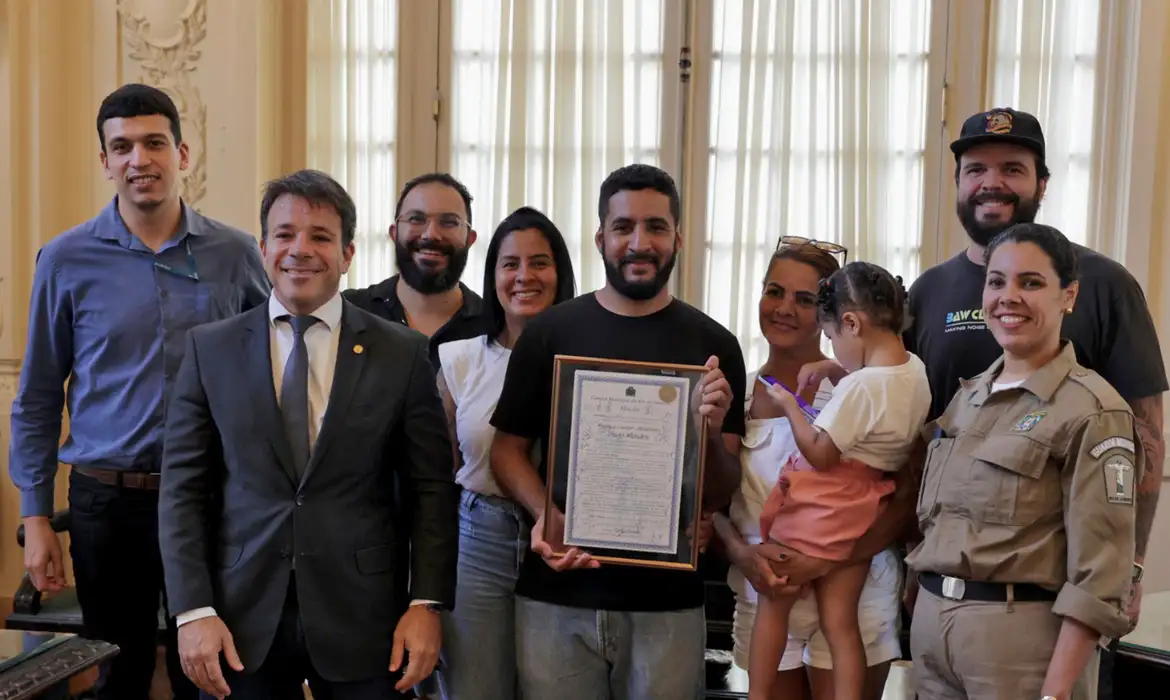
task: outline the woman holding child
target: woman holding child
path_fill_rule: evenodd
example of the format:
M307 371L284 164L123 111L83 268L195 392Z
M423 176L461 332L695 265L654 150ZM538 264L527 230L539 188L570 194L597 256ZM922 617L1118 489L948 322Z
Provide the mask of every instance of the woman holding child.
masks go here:
M800 455L798 430L810 428L818 412L829 407L833 389L831 381L800 382L803 367L806 380L828 366L820 349L821 327L818 321L818 306L837 301L836 312L851 314L846 325L856 323L861 308L852 301L873 302L869 287L879 287L878 299L889 296L882 308L900 306L900 284L877 266L853 264L842 274L834 254L845 253L839 246L785 237L767 269L759 310L761 329L769 343L769 359L749 381L747 396L747 431L740 454L743 466L742 485L733 501L730 522L717 515L716 528L733 565L728 581L736 595L734 634L736 665L749 668L749 659L770 658L750 669L752 698L805 698L805 666L814 698L851 697L880 698L891 659L899 657L898 621L901 586L900 562L892 549L859 560L860 570L836 596L853 610L839 621L859 632L858 644L847 652L832 653L818 611L818 598L810 594L797 597L777 589L775 578L757 550L769 539L760 522L769 498L780 484L802 476L792 464ZM765 610L776 599L787 609L786 621L768 613L769 628L783 636L758 644L752 628L765 624L757 620L762 592ZM844 687L834 688L834 668L841 653L852 653L861 676L848 679ZM840 298L826 298L821 281L835 277ZM769 509L768 518L783 523L789 516L784 507ZM904 356L890 361L913 371L915 360ZM886 490L879 487L867 502L877 504ZM857 407L844 406L840 416L861 412ZM799 501L804 486L786 492ZM835 558L849 557L837 546ZM769 390L768 381L781 385ZM856 338L851 330L840 331Z

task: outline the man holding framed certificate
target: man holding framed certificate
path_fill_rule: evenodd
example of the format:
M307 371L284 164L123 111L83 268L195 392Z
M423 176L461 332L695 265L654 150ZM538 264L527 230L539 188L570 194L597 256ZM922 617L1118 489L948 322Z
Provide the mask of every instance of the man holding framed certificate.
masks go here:
M740 464L732 451L745 430L743 413L727 409L744 405L745 367L736 337L702 312L672 297L666 287L681 243L678 226L681 204L671 176L649 165L631 165L613 172L601 186L596 244L604 260L607 282L602 289L551 308L532 321L515 346L492 425L496 428L491 467L500 486L526 509L534 521L531 556L524 561L517 585L517 656L520 690L523 697L597 698L600 687L616 698L700 698L704 684L704 586L697 565L700 514L724 507L739 484Z

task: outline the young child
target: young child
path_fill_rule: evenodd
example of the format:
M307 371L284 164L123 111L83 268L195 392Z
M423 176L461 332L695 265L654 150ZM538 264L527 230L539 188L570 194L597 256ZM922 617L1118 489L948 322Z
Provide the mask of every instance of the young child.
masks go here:
M787 462L760 515L764 538L810 556L842 563L850 558L855 540L865 533L880 515L895 485L888 475L902 467L929 411L931 396L924 365L917 357L906 351L902 341L906 293L899 279L873 263L851 262L823 281L818 300L818 321L831 342L839 368L832 397L811 424L796 395L763 377L788 419L800 454ZM841 566L813 582L821 628L831 651L834 700L861 700L867 663L858 622L859 599L871 563L867 562ZM787 641L789 613L798 596L761 597L752 633L749 662L749 700L770 700L777 669Z

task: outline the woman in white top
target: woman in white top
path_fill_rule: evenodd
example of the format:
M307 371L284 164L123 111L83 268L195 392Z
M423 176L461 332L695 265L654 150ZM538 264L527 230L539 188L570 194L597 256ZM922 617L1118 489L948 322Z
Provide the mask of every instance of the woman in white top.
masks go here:
M769 357L757 373L749 374L746 395L747 427L740 451L743 472L740 490L733 496L729 520L716 514L715 527L732 566L727 579L736 596L733 632L735 665L740 669L747 669L751 634L760 590L769 590L770 575L763 558L756 554L762 541L759 515L788 458L798 451L787 419L758 376L768 376L797 392L801 367L825 359L820 348L821 335L816 318L816 303L820 280L828 277L841 266L823 243L803 242L779 247L769 265L759 306L759 324L769 346ZM890 662L900 656L899 626L902 567L897 555L891 548L875 556L859 602L859 619L868 668L863 698L880 700ZM772 691L776 700L797 700L811 696L816 700L832 698L830 649L819 627L815 599L807 597L796 603L790 612L788 641ZM820 410L831 396L832 385L827 379L799 394L805 405Z
M512 348L528 320L552 306L575 296L574 276L570 255L561 233L544 214L524 206L506 217L496 230L486 252L483 313L486 335L439 345L441 371L438 380L456 451L456 480L462 487L456 608L442 617L443 638L440 683L445 700L511 700L516 697L514 587L531 528L522 508L506 497L494 480L490 467L490 449L495 431L489 422L500 394Z

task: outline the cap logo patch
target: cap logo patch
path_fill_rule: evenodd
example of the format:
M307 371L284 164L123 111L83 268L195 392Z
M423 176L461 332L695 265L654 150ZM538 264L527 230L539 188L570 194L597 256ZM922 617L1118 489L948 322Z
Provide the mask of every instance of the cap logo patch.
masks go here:
M986 121L985 132L995 134L1006 134L1011 133L1013 120L1011 113L1001 112L994 112L986 115Z

